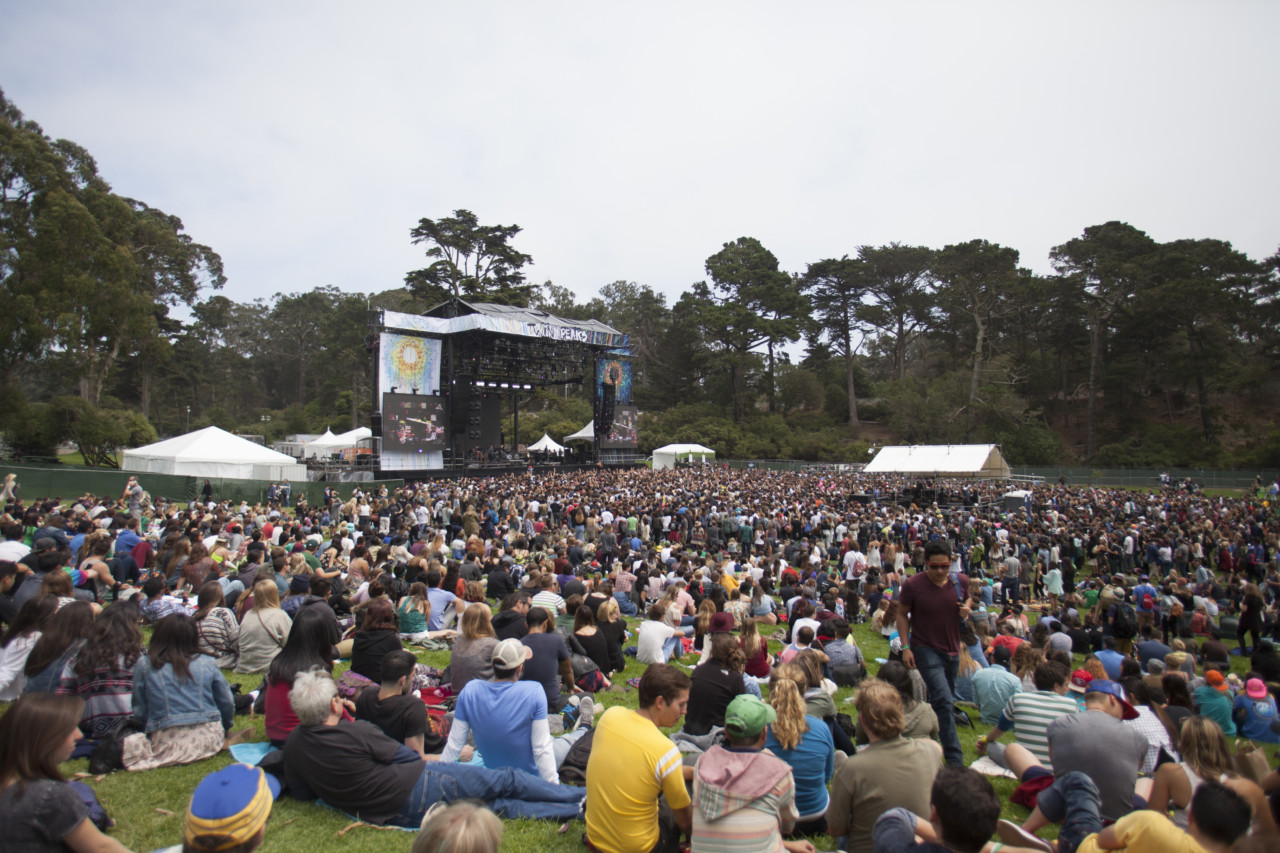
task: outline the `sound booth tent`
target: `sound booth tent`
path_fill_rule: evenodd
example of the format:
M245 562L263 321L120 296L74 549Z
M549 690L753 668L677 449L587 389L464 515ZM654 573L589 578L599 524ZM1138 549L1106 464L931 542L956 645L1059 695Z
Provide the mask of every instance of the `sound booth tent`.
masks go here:
M684 459L699 458L701 462L706 463L709 455L714 462L715 450L696 444L672 444L653 450L653 470L674 468L677 462Z

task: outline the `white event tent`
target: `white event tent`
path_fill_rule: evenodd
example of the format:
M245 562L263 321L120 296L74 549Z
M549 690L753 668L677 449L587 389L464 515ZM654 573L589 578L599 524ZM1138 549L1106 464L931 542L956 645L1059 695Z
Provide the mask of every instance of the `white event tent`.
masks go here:
M564 453L565 447L551 439L545 431L543 437L533 444L528 447L529 451L549 452L559 454Z
M305 482L307 478L306 466L298 463L294 458L262 446L216 427L211 426L190 433L145 446L123 451L121 468L126 471L207 478L272 480L287 479Z
M344 450L356 448L360 440L369 438L373 435L371 429L367 427L360 427L353 430L335 435L328 428L323 435L313 441L307 443L303 448L303 458L309 458L328 455Z
M653 450L653 470L674 468L677 461L697 457L704 463L708 461L706 457L710 456L714 461L715 451L698 444L672 444Z
M998 446L994 444L978 445L934 445L884 446L864 469L864 473L886 473L915 474L946 477L991 478L996 479L1009 477L1012 470L1003 457Z
M594 441L594 421L590 421L588 424L578 431L570 435L565 437L564 441L567 443L571 441Z

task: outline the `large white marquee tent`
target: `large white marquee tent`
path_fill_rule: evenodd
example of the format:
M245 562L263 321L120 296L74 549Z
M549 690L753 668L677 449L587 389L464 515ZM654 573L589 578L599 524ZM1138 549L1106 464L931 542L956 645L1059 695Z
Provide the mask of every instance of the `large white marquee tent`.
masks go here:
M865 468L863 473L887 473L914 474L936 476L998 479L1010 477L1011 469L1003 457L998 446L994 444L977 445L934 445L884 446Z
M215 427L211 426L187 434L122 452L122 470L135 472L208 478L307 481L307 468L293 458Z

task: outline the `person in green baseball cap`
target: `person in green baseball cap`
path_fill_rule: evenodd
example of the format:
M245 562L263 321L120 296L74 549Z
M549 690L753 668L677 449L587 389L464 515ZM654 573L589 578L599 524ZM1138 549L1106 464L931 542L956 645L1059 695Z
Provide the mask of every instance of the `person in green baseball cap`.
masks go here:
M753 695L745 694L734 697L725 710L726 744L711 747L698 761L693 779L693 817L691 839L693 848L709 850L777 850L780 845L793 853L813 853L814 846L806 840L784 841L782 836L791 831L796 821L795 785L790 766L764 749L768 726L777 719L774 709Z

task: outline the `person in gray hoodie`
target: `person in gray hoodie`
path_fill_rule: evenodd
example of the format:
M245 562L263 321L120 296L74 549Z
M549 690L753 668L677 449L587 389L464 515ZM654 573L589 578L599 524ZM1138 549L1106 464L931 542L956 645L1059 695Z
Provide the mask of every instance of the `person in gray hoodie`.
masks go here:
M782 836L791 831L796 822L795 785L790 766L764 749L767 728L776 718L773 708L753 695L745 694L734 698L725 710L726 746L714 745L700 757L694 772L691 850L695 853L778 853L783 850L793 853L814 853L814 846L806 840L784 841Z

